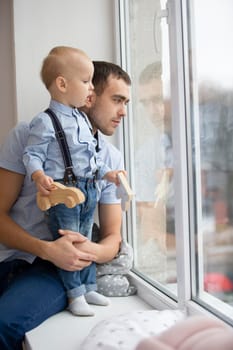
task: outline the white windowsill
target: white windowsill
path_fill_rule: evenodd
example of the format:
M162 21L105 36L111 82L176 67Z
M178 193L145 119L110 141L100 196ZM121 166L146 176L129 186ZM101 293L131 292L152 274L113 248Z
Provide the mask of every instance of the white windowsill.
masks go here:
M99 322L108 318L129 312L139 310L150 310L153 308L137 295L133 296L125 297L116 297L110 298L111 304L106 307L92 305L92 307L95 311L95 316L91 317L75 317L70 312L66 311L61 312L53 316L44 322L39 326L26 334L25 341L25 349L28 350L65 350L63 349L75 350L79 349L79 346L95 325Z

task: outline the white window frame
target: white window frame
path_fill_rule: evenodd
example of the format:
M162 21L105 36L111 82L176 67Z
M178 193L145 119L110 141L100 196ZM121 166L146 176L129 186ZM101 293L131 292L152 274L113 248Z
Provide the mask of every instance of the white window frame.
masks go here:
M222 310L221 314L206 304L204 299L200 301L195 296L196 275L194 255L194 245L195 233L200 231L201 225L200 216L201 205L194 202L194 183L200 189L201 184L200 177L194 176L191 158L192 147L190 117L191 110L189 99L190 94L189 77L189 59L187 13L187 0L167 0L168 21L169 29L171 93L171 109L173 117L172 132L173 148L175 156L174 167L174 185L177 190L175 194L175 204L176 251L177 265L177 288L178 296L176 301L170 296L168 291L159 290L132 272L131 278L138 289L138 295L154 307L159 309L166 308L178 308L189 314L203 313L208 314L213 314L224 319L228 323L232 324L232 308L216 299L216 303L221 303ZM117 61L126 71L130 71L129 51L126 46L129 41L129 35L126 18L128 11L128 0L115 0L116 8L116 16L119 21L117 25ZM121 139L122 150L125 155L125 163L130 172L130 164L132 160L132 151L133 147L131 133L133 122L132 110L129 105L128 116L124 121ZM125 215L124 228L128 233L127 238L131 241L131 233L134 228L135 207L133 202L130 212ZM124 135L128 136L129 142L124 144ZM197 154L196 166L201 165ZM131 172L129 181L134 184ZM201 264L202 257L198 257ZM207 298L212 298L209 294ZM197 169L196 173L200 174Z

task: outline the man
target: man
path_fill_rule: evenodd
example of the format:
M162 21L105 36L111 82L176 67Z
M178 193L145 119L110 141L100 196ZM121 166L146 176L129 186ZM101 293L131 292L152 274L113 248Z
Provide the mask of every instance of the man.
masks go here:
M51 241L51 237L44 219L44 214L40 212L36 205L35 198L35 190L31 179L25 176L25 171L22 161L22 153L28 137L28 127L26 123L22 123L12 130L0 153L0 256L0 350L10 349L15 350L22 349L22 341L25 333L38 325L52 315L66 308L66 297L65 292L56 272L56 266L69 271L81 270L92 262L103 263L113 259L118 252L121 240L121 206L115 194L116 190L115 185L102 181L98 181L99 219L101 238L98 244L85 239L81 234L68 231L62 231L63 236L55 241ZM126 106L129 100L130 78L121 68L114 64L103 62L94 62L95 70L93 81L96 90L90 98L85 109L90 119L98 142L98 150L104 160L111 168L121 169L123 165L121 155L115 147L104 140L98 130L108 135L112 135L126 113Z
M168 106L164 99L163 94L162 67L161 62L157 61L145 67L142 71L139 77L138 93L141 105L139 119L137 128L140 139L139 145L135 152L135 186L137 189L137 195L136 208L138 228L138 264L140 269L153 278L163 283L167 280L167 257L166 255L169 235L166 233L170 232L174 233L173 183L171 183L173 162L172 157L172 147L168 115L167 110Z
M162 66L160 61L147 65L141 73L139 79L139 85L138 90L140 101L143 107L140 116L140 121L142 120L148 123L148 131L143 134L145 138L141 141L141 145L136 152L135 156L136 180L136 187L140 188L140 192L137 194L138 204L139 207L155 207L155 201L157 205L162 196L157 186L160 186L163 177L163 173L168 171L172 172L173 161L171 137L171 126L169 120L168 105L163 97ZM152 216L156 219L155 210ZM152 153L148 152L149 149Z

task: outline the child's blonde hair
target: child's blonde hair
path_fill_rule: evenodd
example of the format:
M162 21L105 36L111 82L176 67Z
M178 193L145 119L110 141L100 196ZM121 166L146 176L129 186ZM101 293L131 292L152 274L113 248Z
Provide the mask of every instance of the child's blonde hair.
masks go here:
M65 46L57 46L52 49L44 60L42 65L41 72L41 78L48 91L53 81L59 76L66 76L73 72L73 71L77 69L77 57L85 57L89 59L85 52L77 48Z

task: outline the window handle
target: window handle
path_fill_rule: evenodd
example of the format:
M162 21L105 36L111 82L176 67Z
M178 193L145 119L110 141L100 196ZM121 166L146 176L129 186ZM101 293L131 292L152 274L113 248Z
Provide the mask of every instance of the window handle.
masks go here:
M161 53L161 34L160 27L161 19L165 17L168 24L168 17L169 13L167 4L166 3L166 8L155 12L153 25L154 41L154 45L156 53Z

